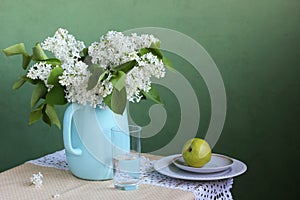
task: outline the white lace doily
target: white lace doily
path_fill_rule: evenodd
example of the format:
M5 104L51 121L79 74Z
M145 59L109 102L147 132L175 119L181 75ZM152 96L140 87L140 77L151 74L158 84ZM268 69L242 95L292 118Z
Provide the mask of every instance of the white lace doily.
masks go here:
M163 175L159 173L154 170L153 165L155 161L150 161L149 159L142 156L141 165L142 177L140 183L143 184L148 184L174 189L178 189L193 192L196 200L233 200L230 190L232 188L233 180L232 178L222 180L210 181L191 181L176 179ZM58 169L69 170L68 165L66 161L65 150L62 150L45 156L35 160L27 161L37 165L56 168Z

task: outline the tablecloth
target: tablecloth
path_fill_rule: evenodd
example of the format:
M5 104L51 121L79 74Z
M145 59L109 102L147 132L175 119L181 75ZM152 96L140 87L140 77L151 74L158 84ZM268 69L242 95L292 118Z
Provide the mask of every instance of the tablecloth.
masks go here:
M106 181L88 181L79 179L73 176L68 169L68 165L65 156L65 151L61 150L38 159L27 162L22 165L6 171L0 174L0 199L6 200L15 199L85 199L93 200L94 199L153 199L157 200L162 199L174 199L219 200L231 200L232 196L230 192L233 182L233 178L215 181L192 181L176 179L162 175L153 169L153 162L160 157L148 155L143 156L143 165L142 176L138 190L130 191L122 191L114 189L112 180ZM30 176L39 172L43 173L44 179L42 186L38 188L30 185Z

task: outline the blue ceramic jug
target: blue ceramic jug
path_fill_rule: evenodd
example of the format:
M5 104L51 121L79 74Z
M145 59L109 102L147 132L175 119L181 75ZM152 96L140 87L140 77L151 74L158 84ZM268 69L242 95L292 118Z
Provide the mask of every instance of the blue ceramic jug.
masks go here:
M66 154L67 162L72 173L77 177L89 180L103 180L112 179L113 175L112 156L112 145L116 145L122 148L127 148L129 137L118 138L114 141L111 140L111 128L114 126L128 127L128 119L126 109L123 115L119 115L115 114L108 108L103 109L99 108L94 108L88 105L84 106L72 102L67 108L64 115L63 128L63 137Z

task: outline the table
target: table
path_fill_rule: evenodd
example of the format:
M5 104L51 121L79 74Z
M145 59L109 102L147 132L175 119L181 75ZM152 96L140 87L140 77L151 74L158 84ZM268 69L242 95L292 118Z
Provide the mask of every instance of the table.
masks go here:
M139 189L132 191L122 191L114 189L112 180L104 181L90 181L79 179L73 176L68 169L65 156L65 151L61 150L35 160L29 161L21 165L6 171L0 173L0 200L21 199L35 199L39 200L48 199L86 199L90 200L97 199L153 199L157 200L162 199L184 199L209 200L213 199L220 200L231 200L232 196L230 192L233 182L232 178L214 181L192 181L176 179L163 175L153 170L153 163L161 157L145 154L142 157L143 169ZM39 188L30 185L30 177L39 172L43 173L43 185Z

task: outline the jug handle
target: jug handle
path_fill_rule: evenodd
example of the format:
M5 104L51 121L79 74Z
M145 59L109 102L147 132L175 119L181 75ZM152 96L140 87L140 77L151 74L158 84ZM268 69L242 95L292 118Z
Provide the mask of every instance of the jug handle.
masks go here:
M82 154L82 150L78 148L73 148L71 140L71 124L73 116L73 115L80 107L81 106L76 106L73 104L72 104L68 106L64 114L64 119L63 124L64 122L63 130L63 134L65 150L69 153L74 155L79 156Z

